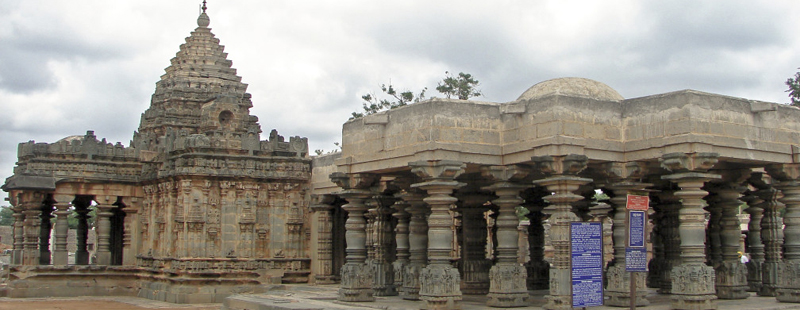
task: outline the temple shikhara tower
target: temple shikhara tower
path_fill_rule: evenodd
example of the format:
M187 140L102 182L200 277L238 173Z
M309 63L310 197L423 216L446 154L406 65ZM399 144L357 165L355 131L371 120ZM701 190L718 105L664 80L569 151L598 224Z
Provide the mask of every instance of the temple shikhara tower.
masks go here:
M500 103L449 99L433 99L351 120L342 125L342 152L310 157L307 138L281 136L273 128L264 141L257 116L250 115L251 97L211 29L204 9L194 30L165 70L129 146L98 140L93 130L52 143L21 142L14 174L2 185L14 213L11 263L7 285L0 295L27 297L102 295L134 296L179 303L234 302L241 308L259 309L259 295L269 284L296 283L334 286L338 306L371 303L385 296L411 301L427 309L458 309L468 294L493 307L541 306L545 309L573 309L571 227L588 221L605 223L603 271L606 282L597 285L607 306L649 305L647 292L668 294L672 309L717 309L719 301L768 296L783 302L800 302L800 108L689 90L626 99L606 84L582 78L558 78L535 84L513 101ZM646 234L647 272L630 273L626 268L626 195L648 196ZM750 262L741 264L739 251L750 257ZM530 296L546 291L544 299ZM630 296L632 281L637 293Z

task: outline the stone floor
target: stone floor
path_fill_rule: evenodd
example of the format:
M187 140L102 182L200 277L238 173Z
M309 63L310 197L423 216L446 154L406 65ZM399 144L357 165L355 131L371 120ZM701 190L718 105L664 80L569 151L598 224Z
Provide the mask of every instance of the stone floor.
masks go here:
M216 310L220 309L220 304L197 304L193 305L177 304L163 302L134 297L73 297L71 298L29 298L23 299L13 298L0 298L0 310L131 310L154 309L185 310Z
M336 300L338 286L281 285L263 294L238 295L227 299L222 308L224 310L242 310L246 309L273 310L294 310L301 309L305 310L318 309L367 309L416 310L421 308L424 304L418 301L409 301L396 297L377 297L375 302L361 303L352 303L340 302ZM774 297L758 297L753 294L750 298L742 300L718 300L718 310L765 310L800 309L800 304L784 303L777 302ZM670 296L658 294L654 292L647 297L652 305L645 307L637 307L637 309L656 310L665 310L670 309ZM486 298L482 296L473 296L469 295L463 297L462 306L463 310L492 309L499 309L485 306ZM544 296L549 292L543 290L531 292L531 306L513 309L540 309L545 302ZM586 308L592 310L628 309L627 308L609 307L603 306Z
M228 299L225 304L199 304L193 305L175 304L133 297L87 297L65 298L38 298L22 299L0 298L0 310L85 310L89 309L104 310L131 310L154 309L185 310L244 310L273 310L358 309L417 310L423 306L423 302L407 301L397 297L378 297L375 303L348 303L336 301L337 286L280 285L272 287L267 293L238 295ZM757 297L753 295L749 299L739 300L719 300L718 310L769 310L800 309L800 304L780 303L769 297ZM669 310L669 296L652 293L648 297L652 305L645 307L638 307L638 309L655 310ZM463 310L496 309L485 306L485 296L465 296L462 304ZM513 309L541 309L546 291L533 291L532 295L531 306ZM626 309L612 307L592 307L586 309L595 310Z

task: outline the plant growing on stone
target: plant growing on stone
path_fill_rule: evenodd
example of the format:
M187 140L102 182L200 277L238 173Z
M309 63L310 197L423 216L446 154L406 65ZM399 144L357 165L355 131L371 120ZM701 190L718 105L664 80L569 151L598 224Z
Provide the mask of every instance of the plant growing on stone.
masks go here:
M790 97L791 101L790 105L800 107L800 72L797 72L793 78L789 78L785 83L790 88L785 92L788 92Z
M446 77L440 82L436 88L437 91L445 95L449 99L452 97L463 100L468 100L469 98L482 96L482 93L477 88L479 81L474 78L471 74L461 72L456 76L451 75L450 73L446 71Z
M387 98L380 99L378 95L371 93L366 94L361 97L364 102L362 104L363 112L352 112L350 119L354 119L399 107L429 99L425 97L428 87L423 88L418 94L411 91L398 92L397 88L390 83L388 84L381 84L381 91ZM456 77L445 71L446 77L437 85L436 90L447 98L455 98L463 100L467 100L474 97L482 96L482 94L477 88L479 81L474 78L471 74L460 72Z

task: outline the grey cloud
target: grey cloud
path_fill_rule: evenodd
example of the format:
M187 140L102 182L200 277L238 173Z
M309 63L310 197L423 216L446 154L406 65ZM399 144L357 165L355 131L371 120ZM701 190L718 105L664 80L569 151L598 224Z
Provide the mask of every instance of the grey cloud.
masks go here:
M115 58L124 54L126 49L121 46L107 46L92 42L73 33L68 29L58 28L52 25L24 25L12 23L9 37L0 37L4 43L0 45L0 88L14 93L25 94L52 88L56 86L57 81L52 72L48 67L48 61L73 61L81 59L96 62Z

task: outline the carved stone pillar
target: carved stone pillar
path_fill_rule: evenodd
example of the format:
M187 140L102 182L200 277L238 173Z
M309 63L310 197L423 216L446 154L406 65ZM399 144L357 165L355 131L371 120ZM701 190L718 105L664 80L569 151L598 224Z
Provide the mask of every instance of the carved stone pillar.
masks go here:
M40 218L41 220L39 238L39 265L51 265L51 256L52 254L50 250L51 236L53 226L52 219L54 217L52 213L54 208L51 201L47 201L42 204Z
M465 185L454 179L464 172L466 165L460 162L441 160L436 161L423 161L413 162L409 164L412 168L412 172L422 178L424 182L412 184L412 188L418 188L426 191L428 195L423 199L430 207L431 213L428 219L428 264L422 271L420 277L421 286L419 291L420 299L426 301L426 308L431 310L438 309L459 309L462 296L460 289L460 275L458 271L451 263L454 259L451 255L454 249L454 237L452 229L453 217L451 211L455 206L456 198L452 196L453 191Z
M374 296L394 296L398 295L397 291L394 284L394 272L392 263L393 257L391 248L394 237L391 222L391 206L397 200L392 196L378 195L373 197L376 203L376 207L374 211L373 231L372 232L374 237L372 241L373 259L367 263L375 272L373 283Z
M706 234L706 243L707 263L713 266L721 264L722 258L721 238L720 237L721 229L722 209L718 203L716 203L717 198L715 193L710 193L706 198L708 206L704 209L709 213Z
M490 195L472 194L458 197L460 201L459 211L462 215L461 250L461 274L462 278L461 289L462 293L466 295L484 295L488 293L490 285L489 271L492 266L492 262L486 258L487 232L487 225L484 214L489 208L483 205L490 199Z
M75 265L89 265L89 253L87 249L88 229L89 231L88 222L90 210L88 208L90 204L90 200L85 199L84 197L79 197L73 202L75 206L76 217L78 221L76 232L76 242L77 248L75 254Z
M495 265L490 270L490 290L488 295L487 305L495 307L520 307L526 305L530 297L527 290L527 269L517 261L518 253L518 234L517 229L519 222L515 209L524 201L518 195L527 187L516 183L529 174L528 170L515 166L491 166L482 168L482 175L496 182L485 189L493 191L498 198L492 202L500 208L497 220L497 259Z
M54 198L56 201L55 206L56 210L55 239L53 257L53 265L68 265L68 251L67 246L68 230L69 230L67 217L70 213L69 209L74 196L72 195L55 195Z
M24 192L22 195L21 204L24 216L24 237L22 258L21 265L40 265L40 251L39 247L41 232L41 221L42 205L45 197L43 193L37 192Z
M317 284L332 284L336 282L332 272L333 268L333 248L332 225L332 213L333 207L330 203L334 202L334 197L327 195L321 195L315 198L317 202L310 206L311 211L315 212L317 220L317 252L315 282Z
M748 271L748 291L753 292L757 292L761 291L762 283L762 267L765 257L761 234L761 222L763 218L764 209L759 206L764 202L752 191L748 191L742 199L749 206L744 211L750 215L750 220L748 224L748 230L746 240L746 252L749 256L750 261L746 264ZM760 180L761 175L760 173L756 176L751 176L751 180L755 178Z
M358 302L374 301L372 285L374 274L365 264L366 256L366 222L363 216L368 207L363 202L373 194L368 189L376 180L376 176L367 174L347 175L340 173L331 174L331 180L344 190L337 193L349 202L341 207L349 213L345 224L346 232L346 262L341 271L341 281L338 300Z
M528 228L528 235L530 260L527 264L527 271L528 275L527 282L528 290L540 290L549 288L549 274L550 264L545 259L544 250L545 244L544 215L543 210L547 204L542 198L551 194L544 187L536 187L527 192L525 207L531 212L527 215L530 220L530 224Z
M570 246L570 222L579 221L578 216L572 212L572 204L583 199L583 197L574 193L583 185L590 183L592 179L579 177L575 175L587 167L588 157L581 155L568 155L563 157L542 156L531 158L537 168L550 177L532 182L537 185L545 186L552 195L544 198L551 204L544 211L549 217L551 226L549 234L554 250L554 256L550 270L550 293L546 298L546 303L542 308L549 309L572 309Z
M681 199L682 204L679 214L680 218L679 231L681 242L682 263L671 270L672 289L672 309L716 309L715 272L713 268L705 264L706 257L705 252L705 215L703 198L708 193L701 189L707 181L721 178L717 174L704 173L717 162L717 153L703 153L691 154L673 153L662 156L662 166L674 173L661 178L676 183L680 189L674 194Z
M714 198L709 202L712 209L719 210L720 215L719 226L719 260L712 265L715 269L716 281L716 291L719 299L743 299L749 297L747 281L747 267L741 263L738 253L741 239L741 230L738 215L738 207L743 203L738 199L746 187L740 185L749 177L750 171L746 170L730 170L722 171L722 182L713 182L707 186L709 192L713 193Z
M781 192L771 186L771 184L763 183L756 193L763 202L759 205L764 211L761 223L761 235L764 246L764 261L762 265L762 284L761 289L758 293L759 296L776 296L778 269L781 259L781 255L784 238L782 226L783 222L780 216L780 210L785 206L777 199Z
M608 188L612 193L611 203L615 209L613 220L614 264L608 268L607 273L608 284L605 295L609 298L605 305L621 307L625 307L630 306L631 276L635 276L636 288L635 302L636 306L645 306L650 304L646 298L647 292L646 280L647 276L645 272L637 272L633 273L626 271L626 265L625 261L627 241L627 195L641 191L653 184L629 181L624 181L611 184Z
M785 164L781 165L770 165L766 167L767 172L776 180L778 181L775 187L779 189L783 195L779 200L786 205L786 211L783 218L784 229L783 256L783 260L778 269L778 282L776 292L776 300L784 302L800 302L800 181L800 164Z
M14 220L13 231L13 247L11 261L11 265L18 265L22 264L23 251L24 247L24 222L25 214L23 213L24 209L23 205L17 202L12 202L12 208Z
M395 203L393 207L396 211L391 215L397 219L397 224L395 228L396 259L392 264L394 275L394 286L400 295L402 295L403 285L404 271L409 262L409 222L410 214L405 210L411 205L406 201L400 200ZM402 193L395 196L401 199L406 193Z
M664 245L664 241L662 229L663 211L657 199L653 199L655 195L651 194L651 206L653 211L649 218L651 227L650 240L652 247L652 257L648 263L647 282L647 287L654 288L658 288L662 287L662 280L661 275L665 272L661 269L666 265L666 255Z
M664 264L657 269L660 286L658 292L664 294L670 294L672 287L671 272L673 267L681 264L681 257L679 225L680 224L679 211L681 207L680 198L674 195L680 189L672 186L668 181L668 185L660 187L658 192L655 194L658 199L658 208L661 213L659 217L659 232L663 245L664 256L662 262ZM659 261L658 256L653 259ZM651 272L656 272L652 269Z
M430 210L423 201L423 195L413 190L402 196L402 199L411 205L407 209L410 214L409 231L409 263L405 268L403 274L403 288L401 295L403 299L412 300L419 300L419 294L421 283L420 278L423 268L427 266L428 227L427 216Z
M111 265L110 238L111 227L110 226L110 218L113 214L110 210L115 207L112 204L116 202L116 196L99 196L96 198L97 204L97 212L96 231L97 235L96 256L97 258L96 265Z
M141 236L135 232L139 232L140 218L139 212L140 208L140 198L136 197L123 197L122 201L124 206L122 210L125 214L123 226L124 227L123 236L123 255L122 264L128 266L135 265L136 261L136 256L139 252L142 242L141 238L135 238L135 236Z

